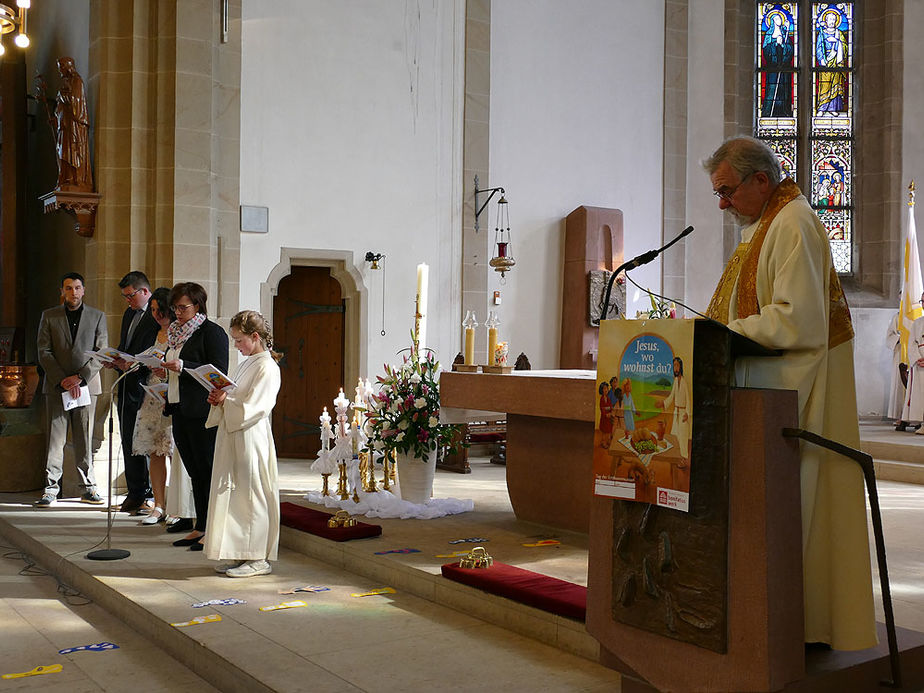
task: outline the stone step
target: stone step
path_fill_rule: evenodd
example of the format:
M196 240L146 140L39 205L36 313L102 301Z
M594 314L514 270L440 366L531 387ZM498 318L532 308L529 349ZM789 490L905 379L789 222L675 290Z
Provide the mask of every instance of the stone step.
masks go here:
M895 439L882 440L879 436L875 439L866 438L861 440L860 449L869 454L875 459L893 460L905 462L924 464L924 435L920 436L913 433L907 433L893 432Z
M898 460L874 459L874 467L877 480L886 481L892 481L924 485L924 463L902 461Z

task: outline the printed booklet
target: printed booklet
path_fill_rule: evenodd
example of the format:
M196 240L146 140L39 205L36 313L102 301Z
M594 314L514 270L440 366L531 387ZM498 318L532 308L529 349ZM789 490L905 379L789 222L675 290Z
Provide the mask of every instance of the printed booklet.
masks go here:
M211 364L206 364L193 369L184 369L209 391L219 389L228 392L236 388L236 384L228 376Z
M152 385L142 384L142 389L160 403L165 404L167 403L167 397L168 387L167 383L158 383Z

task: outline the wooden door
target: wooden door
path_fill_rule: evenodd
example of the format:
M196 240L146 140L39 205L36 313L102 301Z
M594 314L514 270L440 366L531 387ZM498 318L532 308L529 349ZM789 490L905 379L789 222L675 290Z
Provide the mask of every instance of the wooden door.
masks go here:
M330 269L321 267L293 267L291 274L280 281L274 304L274 321L275 350L284 353L280 363L282 380L280 393L272 417L273 430L278 456L286 458L315 458L320 447L320 430L319 417L325 405L334 419L332 401L344 385L344 334L345 310L339 283L330 276Z

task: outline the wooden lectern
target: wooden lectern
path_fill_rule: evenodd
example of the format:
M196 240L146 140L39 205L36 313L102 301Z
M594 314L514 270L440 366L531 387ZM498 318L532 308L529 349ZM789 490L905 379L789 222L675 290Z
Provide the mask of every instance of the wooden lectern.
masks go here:
M634 502L594 497L591 504L587 614L587 630L601 643L601 661L627 674L622 690L680 690L703 691L773 691L804 677L800 479L798 444L782 436L782 428L797 425L797 395L793 391L734 389L734 360L741 356L774 356L770 351L712 321L698 320L694 328L693 395L694 417L690 513Z

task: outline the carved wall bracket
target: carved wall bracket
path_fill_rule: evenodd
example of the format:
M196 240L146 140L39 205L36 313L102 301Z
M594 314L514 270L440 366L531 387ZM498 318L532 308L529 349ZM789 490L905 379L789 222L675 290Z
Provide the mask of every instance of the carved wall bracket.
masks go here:
M96 211L102 196L94 192L86 192L64 191L55 190L39 197L44 205L45 214L61 209L72 215L76 219L75 230L78 235L84 237L92 237L94 232Z

